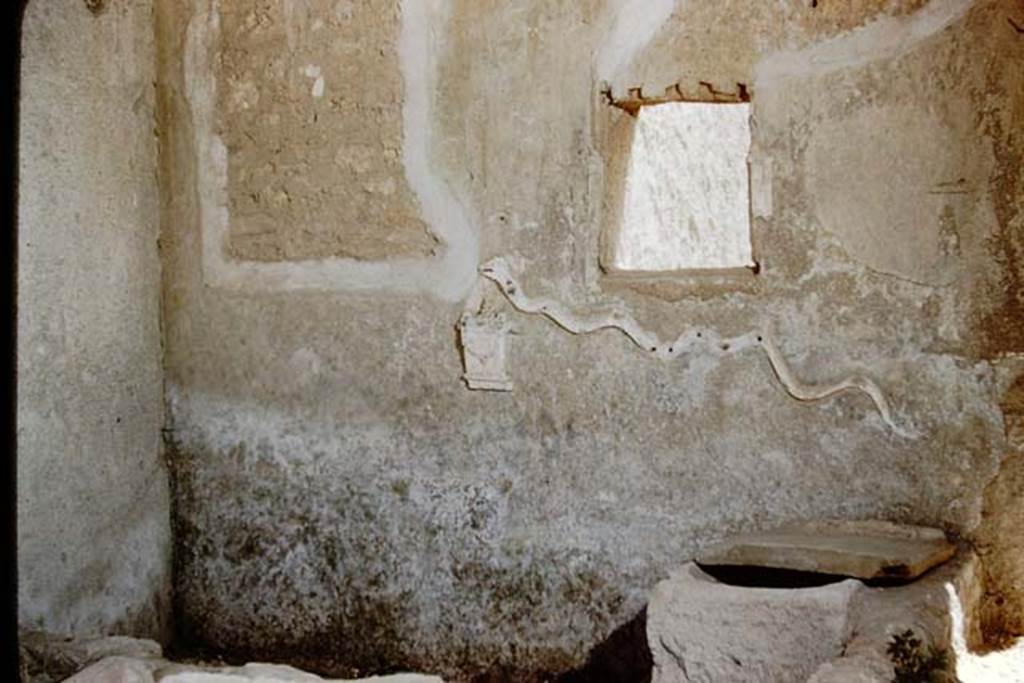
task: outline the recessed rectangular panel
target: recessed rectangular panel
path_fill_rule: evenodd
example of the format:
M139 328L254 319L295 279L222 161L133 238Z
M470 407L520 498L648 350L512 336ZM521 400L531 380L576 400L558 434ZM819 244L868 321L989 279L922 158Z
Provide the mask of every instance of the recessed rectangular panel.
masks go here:
M642 107L637 113L623 183L618 225L610 226L610 269L614 271L637 271L646 272L753 267L754 263L750 236L749 175L747 162L750 146L749 103L708 103L674 102Z
M256 261L289 261L340 258L371 260L426 257L435 251L436 241L421 218L419 202L407 183L403 161L403 80L396 47L401 25L401 8L398 0L220 1L220 37L216 62L217 132L227 148L230 225L225 248L232 259Z

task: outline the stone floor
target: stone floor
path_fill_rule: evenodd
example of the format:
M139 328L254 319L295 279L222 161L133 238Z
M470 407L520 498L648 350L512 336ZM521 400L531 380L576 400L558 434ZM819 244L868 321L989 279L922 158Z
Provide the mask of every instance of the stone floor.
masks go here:
M762 683L804 681L811 683L888 683L894 679L894 665L888 649L897 635L911 631L925 653L930 647L945 654L949 663L944 672L927 680L966 683L1024 683L1024 641L1009 649L983 654L970 651L980 641L978 621L974 613L981 591L977 558L967 552L907 584L879 586L848 578L802 587L776 587L728 585L689 562L653 590L646 611L646 636L653 658L652 683ZM123 637L71 640L40 633L21 633L24 683L313 683L327 680L291 667L266 664L235 666L169 661L157 642ZM443 683L441 677L412 673L357 679L383 683ZM590 670L584 680L620 680L620 676Z

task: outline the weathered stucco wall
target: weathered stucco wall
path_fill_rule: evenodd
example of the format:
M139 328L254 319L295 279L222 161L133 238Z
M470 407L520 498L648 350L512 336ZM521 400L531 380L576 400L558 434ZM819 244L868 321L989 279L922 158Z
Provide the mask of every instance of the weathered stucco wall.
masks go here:
M165 637L169 615L170 559L169 494L160 436L163 419L160 313L159 215L153 109L155 56L152 37L152 3L142 0L115 2L96 15L82 2L31 0L24 22L21 100L17 430L19 612L22 626L72 634L115 631Z
M167 386L176 525L176 607L185 635L239 654L288 657L337 671L406 667L450 673L496 669L561 671L580 663L589 647L632 618L657 580L723 534L798 518L876 516L972 533L981 519L983 494L1008 450L999 402L1024 349L1012 313L1019 308L1020 138L1023 42L1005 19L1018 5L1005 0L836 4L707 2L396 0L374 15L341 12L344 35L384 36L394 8L402 11L397 46L403 127L401 167L380 162L395 187L411 187L429 230L441 241L437 256L383 262L334 259L247 262L228 252L235 217L229 194L231 149L213 123L225 105L215 66L226 48L215 1L158 2L164 219ZM694 281L625 282L601 275L598 262L606 168L612 163L615 123L624 113L605 102L635 86L657 95L678 81L684 94L700 94L702 79L727 92L745 83L753 105L754 246L761 273L741 283ZM575 338L545 320L517 315L489 283L473 301L510 316L512 393L471 393L463 387L455 326L472 289L472 268L492 256L508 256L525 291L584 309L616 301L666 340L688 330L729 335L769 329L804 381L824 381L862 371L887 391L900 430L890 430L867 397L853 393L810 405L790 399L760 352L702 347L664 362L636 348L614 330ZM380 143L371 114L364 132L334 127L330 147ZM336 123L309 84L308 100L294 99L297 119L319 113L318 126ZM322 167L318 186L349 183L345 162ZM343 73L327 48L310 62ZM332 92L357 92L362 84L329 83Z

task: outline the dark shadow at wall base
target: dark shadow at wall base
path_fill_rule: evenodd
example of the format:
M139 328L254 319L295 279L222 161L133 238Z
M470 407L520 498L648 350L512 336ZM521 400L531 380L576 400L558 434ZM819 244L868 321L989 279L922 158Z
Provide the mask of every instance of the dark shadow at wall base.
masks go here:
M614 630L601 642L594 646L587 658L587 663L578 669L559 674L515 671L505 668L496 668L470 678L470 683L649 683L654 662L647 644L647 608L643 607L629 622Z
M647 683L651 682L653 661L646 637L647 614L645 607L628 622L619 627L591 650L585 663L578 668L567 672L554 672L500 665L481 673L451 676L445 678L455 683ZM191 643L179 633L179 640L166 654L174 661L235 666L254 660L279 661L266 653L257 656L235 653L229 655ZM350 668L323 658L293 657L287 657L287 663L309 672L331 677L352 677L393 673L415 670L416 666L381 665L372 671Z
M558 677L558 683L650 683L653 664L652 655L647 642L647 612L646 607L631 620L618 628L605 640L592 650L585 665L581 668Z
M3 34L0 38L1 62L6 73L0 80L3 90L0 94L0 152L3 158L0 164L0 187L0 212L9 224L6 232L8 263L3 288L3 295L8 325L2 336L1 355L5 364L6 378L3 400L3 437L5 448L0 449L0 458L3 462L3 491L0 497L4 502L3 536L4 548L15 549L17 544L16 521L16 381L17 231L18 145L19 126L18 122L20 67L21 27L26 0L5 3L4 17L0 18ZM4 600L3 624L0 633L0 680L18 681L20 677L18 641L17 576L17 552L7 552L3 561L0 579Z
M557 673L526 672L505 667L498 667L467 679L472 683L650 683L652 675L653 661L646 636L647 613L645 608L628 622L619 627L591 650L585 664L569 672Z

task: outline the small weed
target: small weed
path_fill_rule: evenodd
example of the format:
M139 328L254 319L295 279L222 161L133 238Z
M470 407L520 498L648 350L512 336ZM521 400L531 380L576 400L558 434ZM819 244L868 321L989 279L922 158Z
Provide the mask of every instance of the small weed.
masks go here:
M894 674L893 683L953 683L957 680L952 673L951 661L947 650L929 646L925 652L922 641L916 637L913 631L909 629L893 636L886 651L894 665Z

